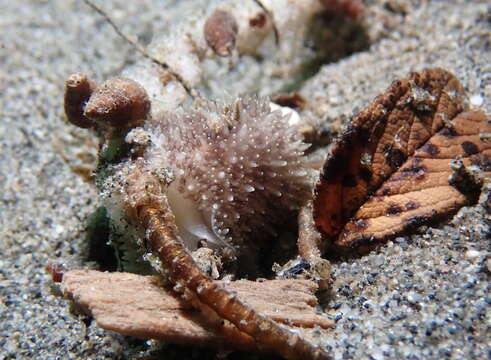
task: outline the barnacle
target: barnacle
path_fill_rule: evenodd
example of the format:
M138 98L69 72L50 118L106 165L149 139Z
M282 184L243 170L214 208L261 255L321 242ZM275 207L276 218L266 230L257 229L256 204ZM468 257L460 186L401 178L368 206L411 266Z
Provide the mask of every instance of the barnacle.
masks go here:
M98 86L85 106L84 111L84 115L88 118L97 122L102 125L117 127L134 127L142 124L150 110L150 102L147 93L140 84L133 80L128 78L113 78Z
M86 128L94 127L94 122L85 116L84 111L85 104L90 98L96 87L96 83L90 79L84 74L76 73L69 76L66 81L65 85L64 106L66 115L69 122L79 127Z

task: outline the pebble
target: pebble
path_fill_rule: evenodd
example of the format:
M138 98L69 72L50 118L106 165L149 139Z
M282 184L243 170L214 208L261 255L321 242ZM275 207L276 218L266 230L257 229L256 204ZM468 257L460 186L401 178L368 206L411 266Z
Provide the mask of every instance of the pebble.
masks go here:
M466 251L464 255L465 257L466 258L470 260L474 260L480 257L480 252L476 250L471 250L473 249Z
M407 296L407 298L409 302L415 304L421 301L421 295L415 292L410 292Z
M485 265L486 267L488 272L491 273L491 258L489 258L485 261Z
M482 105L484 101L483 96L480 94L477 94L470 96L469 100L472 105L477 107L482 106Z

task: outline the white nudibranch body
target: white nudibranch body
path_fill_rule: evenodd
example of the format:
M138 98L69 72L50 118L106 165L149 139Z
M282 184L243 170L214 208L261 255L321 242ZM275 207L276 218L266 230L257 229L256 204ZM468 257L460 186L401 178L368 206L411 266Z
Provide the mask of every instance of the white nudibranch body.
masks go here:
M180 231L180 236L190 249L196 249L200 239L205 240L212 245L227 245L217 235L212 229L212 219L210 215L205 212L199 210L196 202L190 199L185 197L184 193L180 192L177 187L176 183L172 183L169 187L167 194L170 207L171 207L176 218L176 224ZM188 185L187 190L189 191L194 186Z

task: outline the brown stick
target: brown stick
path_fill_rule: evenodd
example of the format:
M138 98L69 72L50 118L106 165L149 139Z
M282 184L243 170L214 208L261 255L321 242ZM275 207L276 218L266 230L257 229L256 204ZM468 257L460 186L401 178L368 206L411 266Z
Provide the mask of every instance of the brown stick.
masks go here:
M300 256L307 260L321 258L321 253L322 241L320 233L317 230L314 223L312 212L312 201L310 201L301 208L298 216L299 232L297 244L299 253Z
M260 7L261 7L266 14L270 19L273 25L273 30L275 42L276 46L278 46L280 41L280 37L278 29L275 22L273 13L263 4L261 0L252 0Z
M188 289L196 298L199 302L193 302L194 305L200 307L204 305L215 311L218 316L231 322L241 331L253 337L260 347L273 350L288 359L330 359L329 355L323 350L307 341L296 333L276 323L272 320L261 315L256 311L241 301L232 293L213 281L201 271L177 236L177 230L173 214L168 210L157 209L150 204L140 204L136 209L136 218L147 231L152 249L158 254L160 258L167 266L171 281Z

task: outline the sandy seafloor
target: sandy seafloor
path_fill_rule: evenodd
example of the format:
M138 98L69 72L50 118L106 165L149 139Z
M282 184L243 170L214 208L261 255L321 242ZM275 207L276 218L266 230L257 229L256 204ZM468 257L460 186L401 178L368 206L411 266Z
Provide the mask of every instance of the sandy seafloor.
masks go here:
M139 57L133 49L123 42L103 20L80 1L62 0L43 1L3 0L0 4L0 329L0 359L108 359L145 358L146 343L101 330L95 324L70 312L67 301L55 294L43 266L50 261L64 261L72 268L89 266L84 259L84 221L97 205L97 195L93 186L75 174L63 159L58 140L66 134L79 134L83 140L91 136L65 123L62 116L63 81L68 74L78 71L90 73L99 81L113 76ZM326 343L335 359L491 359L491 298L489 281L491 270L489 213L480 205L462 209L451 222L427 229L421 234L397 239L366 256L334 264L336 280L326 309L337 321L336 327L326 335ZM472 106L491 112L491 4L486 1L396 1L405 5L406 15L401 15L399 8L378 0L366 2L370 9L368 27L378 34L369 49L325 66L303 86L302 92L311 102L312 114L322 114L327 122L345 118L366 104L395 78L429 66L442 66L454 72L469 93ZM178 1L111 1L104 3L125 32L138 35L141 41L148 41L152 33L168 29L178 14L174 9ZM186 351L181 358L192 356Z

